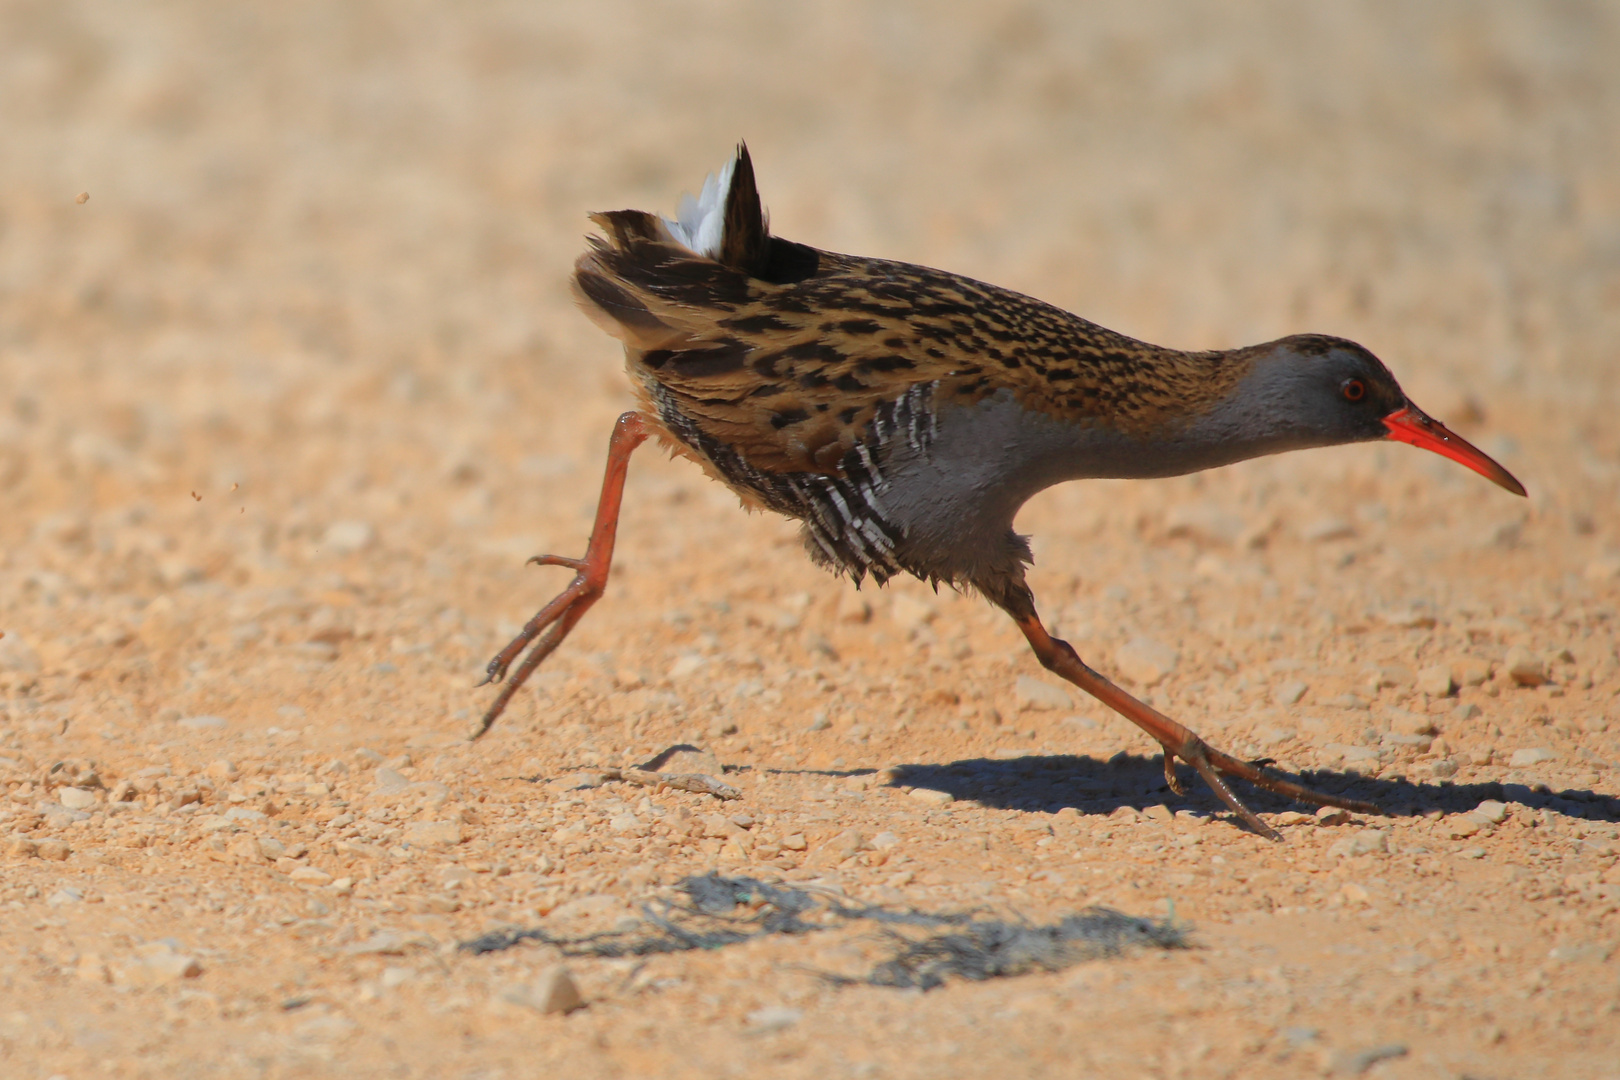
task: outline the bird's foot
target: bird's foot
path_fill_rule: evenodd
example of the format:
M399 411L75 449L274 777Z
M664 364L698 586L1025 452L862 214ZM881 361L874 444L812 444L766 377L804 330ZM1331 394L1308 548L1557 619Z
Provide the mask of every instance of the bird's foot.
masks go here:
M1014 616L1042 665L1086 691L1142 728L1163 746L1166 782L1178 794L1186 794L1173 768L1176 757L1192 766L1216 795L1252 830L1269 839L1280 841L1282 837L1239 799L1225 780L1227 776L1238 776L1268 791L1313 804L1338 807L1360 813L1381 814L1381 810L1373 804L1317 792L1265 767L1266 761L1247 763L1213 748L1192 731L1127 692L1083 662L1068 643L1050 636L1033 611L1031 602L1029 613Z
M1176 756L1192 765L1216 795L1252 830L1269 839L1282 840L1281 836L1241 801L1225 781L1225 776L1238 776L1263 789L1301 801L1321 806L1331 806L1363 814L1382 815L1382 810L1374 804L1315 791L1265 767L1266 762L1244 762L1211 747L1190 730L1183 728L1184 736L1179 746L1166 748L1167 771L1174 767L1168 764Z
M541 554L528 560L529 564L566 567L576 572L571 584L530 619L517 636L492 659L480 684L505 683L485 713L473 739L481 737L501 714L512 697L544 659L552 653L605 590L609 575L629 456L651 433L642 414L628 411L618 419L610 445L607 466L593 530L583 559ZM522 659L507 679L508 672L521 655Z

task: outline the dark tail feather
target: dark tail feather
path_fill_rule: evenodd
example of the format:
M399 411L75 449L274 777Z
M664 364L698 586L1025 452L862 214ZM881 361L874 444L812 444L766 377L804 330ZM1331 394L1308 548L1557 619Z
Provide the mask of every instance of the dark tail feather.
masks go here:
M725 206L724 226L718 262L754 277L763 276L770 255L770 240L768 228L758 192L750 156L745 143L740 143Z

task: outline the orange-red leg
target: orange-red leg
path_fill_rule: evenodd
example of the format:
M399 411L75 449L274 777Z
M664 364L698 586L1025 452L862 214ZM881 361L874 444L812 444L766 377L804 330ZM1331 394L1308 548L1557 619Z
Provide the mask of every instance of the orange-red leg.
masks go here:
M1243 762L1213 748L1187 728L1139 700L1084 663L1068 643L1049 634L1032 609L1026 614L1013 614L1016 622L1045 668L1070 681L1146 731L1163 746L1166 780L1178 794L1183 790L1174 773L1174 759L1178 757L1192 765L1218 797L1252 829L1268 839L1281 840L1280 835L1243 804L1226 783L1222 774L1237 776L1267 790L1313 804L1334 806L1362 813L1377 814L1383 812L1373 804L1319 793L1296 783L1255 763Z
M529 563L563 566L577 571L570 585L529 620L520 633L491 660L482 684L502 682L515 659L533 644L486 712L474 739L487 732L511 699L542 661L550 655L603 593L609 574L630 455L652 434L646 418L638 412L627 412L618 418L611 438L605 475L594 524L585 556L581 559L550 555L534 556Z

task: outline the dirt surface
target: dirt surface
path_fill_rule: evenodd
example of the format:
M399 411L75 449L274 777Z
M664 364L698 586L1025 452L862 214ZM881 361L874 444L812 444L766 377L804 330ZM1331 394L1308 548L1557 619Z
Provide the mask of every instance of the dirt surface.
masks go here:
M0 1037L6 1077L805 1077L1136 1076L1615 1077L1620 1001L1620 692L1620 426L1620 27L1613 5L531 4L90 4L0 4ZM523 558L582 549L612 418L630 402L616 348L570 306L565 279L593 209L671 209L746 136L778 232L825 247L939 265L1039 295L1119 330L1180 347L1221 347L1309 330L1353 336L1387 360L1416 400L1517 471L1532 495L1519 501L1452 463L1393 444L1307 453L1165 482L1071 484L1027 506L1041 608L1080 652L1216 742L1388 807L1390 817L1335 820L1256 796L1282 845L1240 831L1205 791L1168 792L1153 748L1133 727L1044 677L1004 616L915 582L859 593L811 567L789 522L747 514L694 467L643 451L632 467L613 589L484 741L466 741L491 691L473 688L487 659L567 577ZM556 944L472 955L457 945L498 929L626 933L683 878L714 870L898 911L983 913L1048 925L1095 904L1184 925L1193 945L925 991L854 985L894 944L863 925L643 957L566 959L584 1007L567 1013ZM734 801L600 777L683 742L713 753Z

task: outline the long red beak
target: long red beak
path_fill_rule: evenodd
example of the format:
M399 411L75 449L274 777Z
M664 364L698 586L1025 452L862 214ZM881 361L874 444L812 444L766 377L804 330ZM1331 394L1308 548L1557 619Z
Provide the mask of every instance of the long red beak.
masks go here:
M1429 450L1463 464L1516 495L1524 496L1528 493L1517 479L1493 459L1409 403L1402 408L1384 417L1383 422L1389 433L1387 438Z

